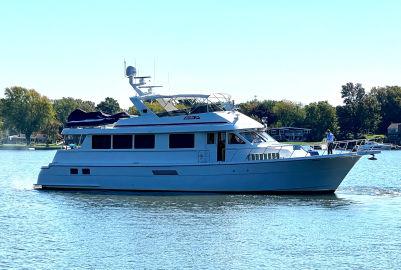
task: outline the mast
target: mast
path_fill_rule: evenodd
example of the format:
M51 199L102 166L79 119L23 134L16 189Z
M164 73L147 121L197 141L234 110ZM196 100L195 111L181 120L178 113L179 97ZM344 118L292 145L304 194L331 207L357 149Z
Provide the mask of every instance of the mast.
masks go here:
M138 95L139 96L136 96L130 97L130 99L133 104L138 111L141 116L144 116L157 117L157 115L145 105L145 104L141 99L137 97L141 97L146 96L146 95L151 93L152 87L153 86L149 86L147 87L143 86L146 85L145 79L149 79L152 77L148 76L136 76L137 72L136 68L132 66L127 66L125 72L126 77L128 77L129 81L130 84L135 91ZM140 88L148 88L148 92L144 93Z

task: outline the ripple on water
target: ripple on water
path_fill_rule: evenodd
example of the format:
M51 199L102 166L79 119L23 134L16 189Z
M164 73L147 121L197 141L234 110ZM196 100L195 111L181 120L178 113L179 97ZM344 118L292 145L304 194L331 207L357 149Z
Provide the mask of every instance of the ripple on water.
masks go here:
M401 263L401 174L400 170L401 152L388 152L378 156L378 160L373 162L363 158L346 178L336 194L326 196L228 195L149 194L94 192L46 192L31 190L40 168L51 160L54 152L26 151L3 151L0 156L0 268L69 269L191 268L215 269L284 268L333 268L396 269Z
M389 196L396 197L401 196L401 188L395 187L389 187L369 186L350 186L346 187L342 187L338 189L338 193L350 194L359 195L380 196Z

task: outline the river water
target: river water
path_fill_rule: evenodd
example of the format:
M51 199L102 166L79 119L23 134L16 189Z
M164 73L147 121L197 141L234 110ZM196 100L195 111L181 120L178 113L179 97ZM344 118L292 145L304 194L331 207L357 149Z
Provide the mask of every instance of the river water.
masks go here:
M330 196L227 195L172 195L152 194L36 191L31 188L41 167L51 161L55 151L0 151L0 269L188 269L254 269L261 268L356 269L399 269L401 265L401 151L385 152L377 156L379 160L371 161L364 157L349 174L335 194Z

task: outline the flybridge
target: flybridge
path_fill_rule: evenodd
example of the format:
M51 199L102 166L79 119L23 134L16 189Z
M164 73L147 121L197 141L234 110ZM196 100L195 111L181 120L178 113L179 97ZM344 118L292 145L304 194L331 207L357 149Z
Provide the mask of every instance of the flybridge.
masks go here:
M144 79L150 79L150 76L136 76L136 68L129 65L126 69L126 75L129 79L129 83L138 95L130 98L130 99L138 111L141 116L158 117L184 115L223 111L229 111L234 110L234 103L231 99L230 95L226 94L218 93L208 95L202 94L187 94L169 95L153 94L153 88L162 87L158 85L147 85L147 81ZM151 110L149 103L156 102L164 111L160 113L156 113ZM143 92L142 89L147 89L147 92Z
M110 132L120 132L112 128L124 128L124 132L134 132L131 128L138 132L140 128L142 132L163 132L175 130L187 131L206 130L212 126L212 130L221 130L258 128L264 128L258 122L251 120L247 117L242 116L236 111L230 95L220 93L208 94L186 94L166 95L153 93L151 89L162 86L148 85L147 80L151 78L150 76L136 76L136 70L133 66L128 66L125 71L130 83L137 95L130 98L140 116L130 116L124 113L110 116L99 112L88 113L80 111L73 112L69 117L67 127L62 134L72 134L98 132L104 132L97 130L106 128ZM78 129L85 127L85 131ZM142 91L147 88L147 92Z

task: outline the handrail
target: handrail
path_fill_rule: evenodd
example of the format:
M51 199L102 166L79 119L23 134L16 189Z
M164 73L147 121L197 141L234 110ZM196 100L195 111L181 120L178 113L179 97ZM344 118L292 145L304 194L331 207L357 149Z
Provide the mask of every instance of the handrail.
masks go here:
M354 139L352 140L348 140L334 141L332 150L340 153L340 154L354 152L369 153L374 151L376 146L375 144L370 145L366 143L370 140L364 139ZM268 150L278 150L278 155L279 153L280 158L292 158L294 153L299 149L294 149L294 145L290 144L282 144L278 145L271 145L264 147L263 151L255 153L255 150L263 150L260 148L250 148L250 150L246 156L246 159L249 159L250 155L254 154L260 154L264 155ZM281 151L287 146L293 146L292 151L287 148L287 150L291 151L289 157L284 157L280 155ZM319 155L328 155L328 147ZM313 147L315 145L322 145L322 143L314 143L307 146ZM310 152L304 149L305 153L305 158ZM365 145L368 145L362 149L360 148Z

